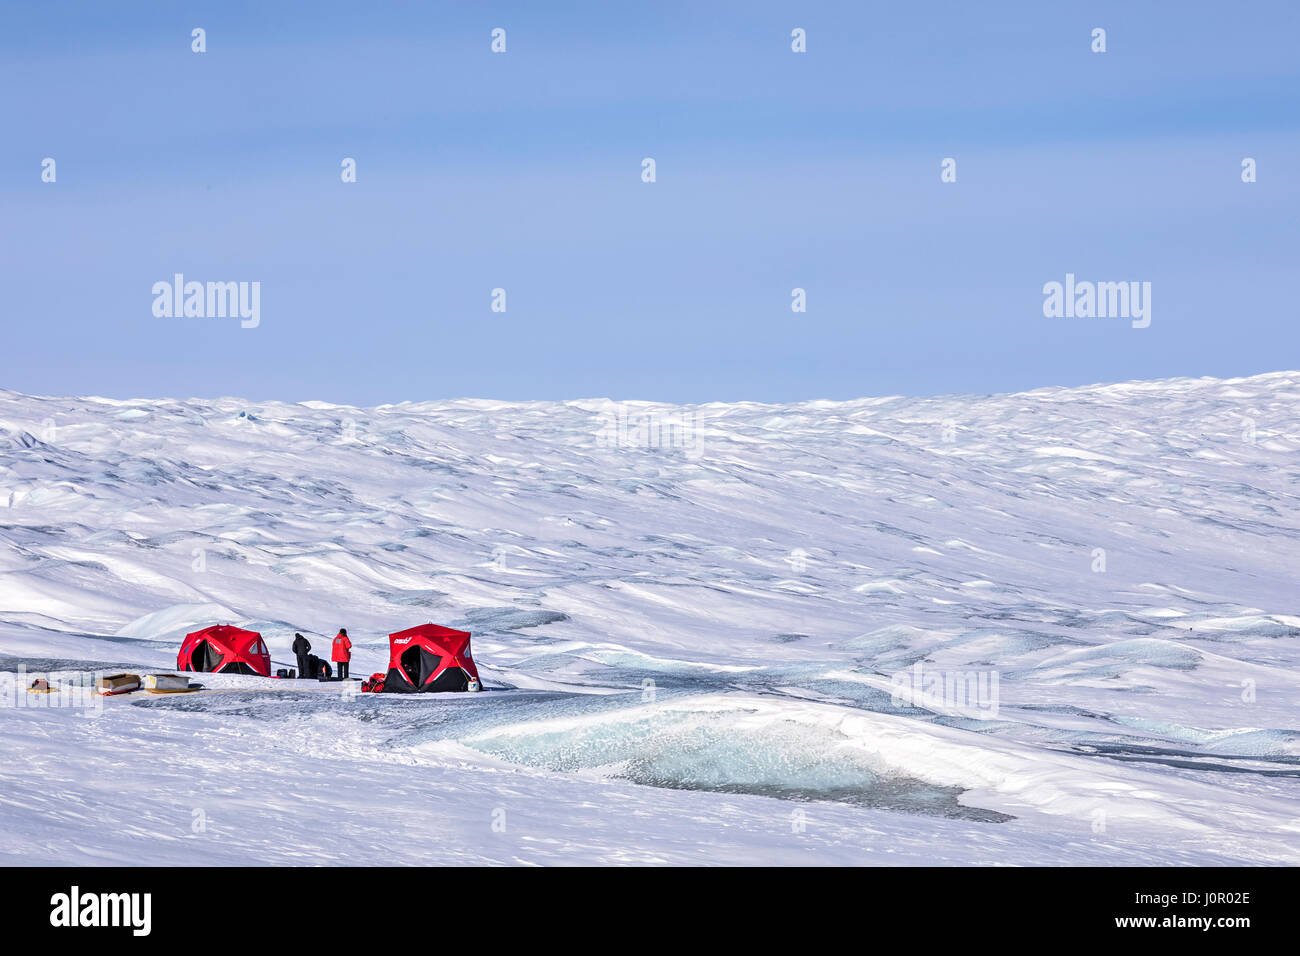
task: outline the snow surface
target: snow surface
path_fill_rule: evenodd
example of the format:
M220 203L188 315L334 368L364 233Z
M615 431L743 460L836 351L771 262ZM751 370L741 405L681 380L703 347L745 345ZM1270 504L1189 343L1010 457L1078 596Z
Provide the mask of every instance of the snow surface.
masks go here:
M976 397L673 407L647 403L454 401L358 409L321 403L40 398L0 391L0 863L886 863L1300 863L1300 611L1296 605L1300 372L1232 380L1186 379ZM70 685L94 670L166 671L185 632L216 622L261 630L276 661L289 666L295 629L324 651L340 625L355 641L354 675L384 667L388 633L427 621L468 628L489 691L475 695L360 695L340 685L201 674L202 694L91 699L67 689L43 698L22 691L38 672ZM898 683L919 665L926 676L972 675L997 688L977 704Z

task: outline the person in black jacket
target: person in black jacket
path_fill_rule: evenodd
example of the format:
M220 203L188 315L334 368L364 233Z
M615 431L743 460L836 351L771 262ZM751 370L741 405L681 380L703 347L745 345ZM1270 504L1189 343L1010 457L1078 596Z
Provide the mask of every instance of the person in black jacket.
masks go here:
M298 660L298 678L309 678L309 653L311 649L310 643L301 633L295 633L295 639L292 645L292 649Z

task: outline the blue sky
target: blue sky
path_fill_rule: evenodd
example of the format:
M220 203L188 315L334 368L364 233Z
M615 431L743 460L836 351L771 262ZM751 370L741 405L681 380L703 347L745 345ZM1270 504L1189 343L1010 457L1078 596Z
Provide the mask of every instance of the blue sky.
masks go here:
M839 4L797 3L516 4L422 3L6 3L0 11L0 232L6 315L0 386L30 393L314 399L361 404L456 397L786 401L891 394L984 393L1139 378L1251 374L1299 365L1300 6L1293 3L1019 3ZM1152 323L1043 317L1043 285L1066 276L1152 283ZM261 282L261 325L243 330L236 319L155 318L151 286L180 272L191 280ZM492 28L507 29L507 53L489 52ZM1240 182L1244 156L1258 160L1258 183ZM957 159L958 182L940 183L942 158ZM807 30L808 53L790 52L792 28ZM340 182L342 158L357 159L358 182ZM1090 52L1092 28L1107 29L1107 53ZM207 53L190 52L192 28L207 30ZM807 290L808 312L790 311L792 288ZM56 159L57 183L41 183L42 158ZM640 181L645 156L657 160L657 183ZM495 287L507 289L507 312L489 309Z

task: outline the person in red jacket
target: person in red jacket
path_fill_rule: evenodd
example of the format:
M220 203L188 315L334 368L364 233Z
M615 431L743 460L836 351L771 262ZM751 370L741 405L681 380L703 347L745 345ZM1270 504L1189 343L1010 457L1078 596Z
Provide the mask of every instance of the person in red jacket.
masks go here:
M338 679L348 679L348 674L352 646L345 628L340 628L338 635L333 640L332 659L338 666Z

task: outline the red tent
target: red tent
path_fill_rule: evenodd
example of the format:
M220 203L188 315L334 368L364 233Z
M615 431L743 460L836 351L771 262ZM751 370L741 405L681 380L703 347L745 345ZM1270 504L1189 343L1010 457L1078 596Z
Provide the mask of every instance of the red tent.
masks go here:
M438 691L466 691L473 680L476 689L481 686L477 670L470 651L470 633L439 626L430 623L390 634L390 662L383 686L383 692L408 693Z
M177 668L182 671L198 671L270 676L271 662L268 650L259 633L227 625L215 625L187 634L178 654Z

